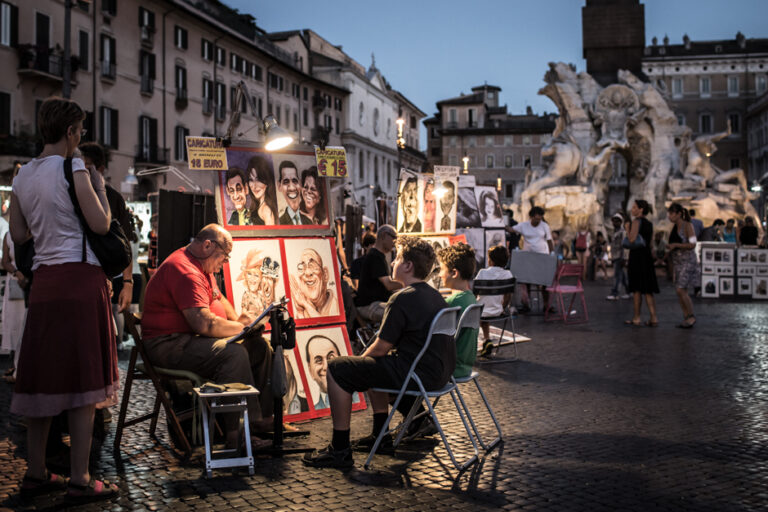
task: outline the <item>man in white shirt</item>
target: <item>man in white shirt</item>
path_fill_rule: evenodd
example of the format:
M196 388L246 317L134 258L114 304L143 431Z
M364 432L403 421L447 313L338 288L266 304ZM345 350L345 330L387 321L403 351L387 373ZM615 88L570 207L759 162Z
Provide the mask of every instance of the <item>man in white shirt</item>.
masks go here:
M529 220L515 225L511 227L506 227L505 230L518 233L522 235L524 243L523 250L526 251L544 254L550 254L554 249L550 226L542 219L545 213L544 209L538 206L534 206L529 212ZM522 298L523 306L519 312L525 312L530 311L530 306L528 298L529 285L523 282L525 292ZM545 304L548 303L548 292L543 291L543 299Z

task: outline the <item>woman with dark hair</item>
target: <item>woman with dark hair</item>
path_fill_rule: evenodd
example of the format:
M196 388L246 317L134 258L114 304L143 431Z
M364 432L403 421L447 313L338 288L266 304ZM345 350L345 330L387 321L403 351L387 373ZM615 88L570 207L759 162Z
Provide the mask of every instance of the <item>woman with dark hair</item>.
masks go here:
M488 190L481 193L479 204L479 209L481 217L481 223L484 225L489 222L503 225L503 221L501 209L495 193Z
M672 203L668 208L668 218L674 225L670 233L667 250L670 254L673 268L675 288L684 317L683 322L676 326L684 329L692 328L696 321L694 314L692 302L688 293L688 288L696 288L700 286L701 276L695 252L696 240L695 232L688 211L678 203Z
M251 210L251 225L272 225L276 224L277 214L277 198L274 172L270 163L264 156L256 155L251 158L247 165L248 175L248 185L253 203Z
M324 184L319 177L316 166L313 166L301 172L301 196L300 211L309 217L314 225L323 225L328 223L327 216L325 209Z
M629 212L633 219L626 238L635 246L630 248L628 264L628 292L632 293L634 310L633 319L624 321L628 325L643 326L641 316L642 298L644 294L650 317L645 325L655 327L658 323L654 293L659 293L659 290L654 268L654 261L650 246L653 235L653 224L645 218L651 211L650 205L644 200L638 199L633 202ZM639 243L641 238L643 243Z
M26 416L28 467L21 484L21 496L32 496L67 488L67 499L73 504L116 496L118 489L114 484L92 478L88 468L95 410L115 404L119 379L114 326L107 278L90 246L84 247L84 232L70 196L64 169L71 163L74 192L86 223L93 232L104 235L109 231L111 216L103 176L92 166L87 170L82 159L74 156L81 139L85 114L78 104L68 99L49 98L41 104L38 114L38 126L45 145L40 155L22 167L13 182L10 207L10 231L13 242L19 246L33 239L35 252L32 263L34 278L31 285L27 319L22 339L16 383L10 409L12 413ZM68 484L64 477L49 472L46 467L46 445L52 417L67 410L71 448L70 455L71 475Z

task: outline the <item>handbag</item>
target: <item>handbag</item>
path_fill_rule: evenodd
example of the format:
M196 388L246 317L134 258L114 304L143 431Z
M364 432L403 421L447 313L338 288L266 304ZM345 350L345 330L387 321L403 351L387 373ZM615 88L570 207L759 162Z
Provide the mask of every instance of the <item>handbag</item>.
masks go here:
M14 258L16 267L27 279L27 288L29 288L33 274L32 269L35 252L34 243L34 239L30 237L27 241L22 244L14 244Z
M11 278L7 280L8 284L5 293L7 293L10 300L21 300L25 299L25 292L19 283L17 279Z
M64 163L65 177L69 185L69 194L83 230L83 262L86 262L86 236L89 245L99 261L102 269L109 279L123 272L131 263L132 253L130 244L122 228L117 220L112 220L107 233L103 235L93 232L89 227L80 207L75 190L72 167L72 158L67 158Z
M628 237L625 237L622 242L622 247L631 250L645 247L646 245L645 241L642 235L638 234L634 242L629 241Z

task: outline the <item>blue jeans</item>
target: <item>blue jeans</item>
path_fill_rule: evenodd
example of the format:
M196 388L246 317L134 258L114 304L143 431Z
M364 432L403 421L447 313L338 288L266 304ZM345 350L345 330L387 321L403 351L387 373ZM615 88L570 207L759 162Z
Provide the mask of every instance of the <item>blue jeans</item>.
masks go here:
M610 294L614 296L619 295L619 288L622 284L626 293L628 283L626 274L624 270L624 260L620 258L612 262L614 273L614 282L613 287Z

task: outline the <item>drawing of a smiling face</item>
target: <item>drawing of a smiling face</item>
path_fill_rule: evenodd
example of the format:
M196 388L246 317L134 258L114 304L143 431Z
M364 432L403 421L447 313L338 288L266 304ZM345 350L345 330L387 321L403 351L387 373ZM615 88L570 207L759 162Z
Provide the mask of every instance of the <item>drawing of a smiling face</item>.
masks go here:
M298 266L299 280L299 290L317 307L321 306L326 297L328 278L328 273L327 269L323 267L322 260L319 254L314 249L305 249L302 253Z

